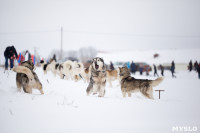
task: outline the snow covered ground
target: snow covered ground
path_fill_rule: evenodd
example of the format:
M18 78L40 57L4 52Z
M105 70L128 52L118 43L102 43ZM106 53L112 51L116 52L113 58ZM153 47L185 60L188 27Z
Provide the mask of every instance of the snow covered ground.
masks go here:
M4 72L3 68L0 68L0 133L42 133L46 132L51 133L95 133L93 132L102 133L131 133L135 132L140 133L167 133L172 132L172 126L197 126L200 132L199 106L200 104L200 82L195 72L179 71L176 74L177 78L173 79L170 72L166 70L164 81L153 90L160 89L166 90L161 93L161 99L158 99L158 92L153 91L155 100L150 100L145 98L139 93L133 94L131 98L123 98L117 81L114 82L113 89L106 85L106 94L104 98L100 98L95 95L86 96L86 92L87 84L82 81L76 82L69 80L63 80L58 77L54 77L51 72L44 76L41 68L35 69L38 76L43 85L44 95L40 95L39 90L34 90L32 94L27 94L23 92L17 92L15 81L16 81L16 73L9 71L9 74ZM141 76L137 73L134 77L141 78L156 79L151 76L149 77Z

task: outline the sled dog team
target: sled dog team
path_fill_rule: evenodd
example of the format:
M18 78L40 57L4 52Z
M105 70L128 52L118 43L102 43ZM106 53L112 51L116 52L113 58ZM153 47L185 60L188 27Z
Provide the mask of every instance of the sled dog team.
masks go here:
M89 84L86 90L87 95L94 94L98 94L99 97L104 97L105 93L105 86L107 81L110 85L112 88L112 81L116 80L120 80L121 89L123 97L126 97L127 94L130 98L132 93L137 92L141 92L146 98L153 99L153 88L161 83L163 79L164 78L160 77L155 80L140 79L136 79L133 77L131 77L130 71L126 66L124 67L119 67L118 69L112 70L106 70L106 66L103 59L98 57L97 57L93 59L92 63L88 68L84 68L83 64L79 62L74 61L74 62L69 60L65 62L60 64L55 62L55 60L51 59L49 63L45 63L44 61L41 61L42 67L45 75L48 71L51 71L55 76L58 75L63 79L65 78L67 79L71 78L73 80L78 81L82 79ZM42 89L42 85L37 75L34 71L34 65L31 60L29 60L24 62L19 66L13 68L13 71L17 73L16 78L16 82L18 90L21 91L21 88L23 88L24 92L28 93L32 93L32 88L35 88L39 90L41 94L45 94L44 93Z

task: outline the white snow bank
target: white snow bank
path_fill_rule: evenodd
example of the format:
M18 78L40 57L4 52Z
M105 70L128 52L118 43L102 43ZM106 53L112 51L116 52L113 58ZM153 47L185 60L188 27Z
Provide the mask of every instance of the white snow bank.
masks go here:
M158 99L158 92L154 92L154 96L155 100L150 100L145 98L139 93L133 94L131 98L123 98L120 89L118 85L118 81L114 82L113 89L106 85L106 94L104 98L98 98L96 95L86 96L86 92L87 84L83 83L83 81L76 82L68 80L61 80L58 76L54 77L51 73L44 75L41 68L37 68L36 72L43 85L45 95L40 95L39 90L34 90L32 94L25 94L23 91L18 93L15 82L16 74L13 72L9 72L9 75L3 73L3 69L0 67L0 133L42 133L46 132L51 133L59 132L60 133L78 133L82 132L93 133L95 132L100 133L131 133L135 132L140 133L168 133L172 131L172 126L198 126L198 130L200 129L199 125L200 125L199 113L200 97L199 98L200 90L199 88L200 82L195 72L190 73L185 71L179 71L176 73L177 79L172 79L171 74L166 71L164 81L158 86L153 89L164 89L165 91L161 93L161 100ZM139 76L137 72L136 78L143 78L156 79L153 77ZM48 78L49 84L47 81Z

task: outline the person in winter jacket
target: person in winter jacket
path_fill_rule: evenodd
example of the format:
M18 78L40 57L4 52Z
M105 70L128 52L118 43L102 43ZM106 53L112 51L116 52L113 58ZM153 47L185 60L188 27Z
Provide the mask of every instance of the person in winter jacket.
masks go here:
M18 65L20 65L23 61L27 61L31 59L31 55L29 51L27 50L25 51L20 52L17 59L18 61Z
M31 59L31 54L27 49L24 56L25 57L25 61L27 61Z
M130 62L128 60L127 64L127 68L130 69Z
M160 63L161 75L164 76L164 68Z
M174 76L175 70L175 65L174 61L172 61L171 68L172 78L176 78L175 74Z
M198 62L196 61L195 60L194 67L195 71L197 71L198 66Z
M53 61L54 59L56 63L57 62L56 55L55 53L53 56Z
M5 49L4 53L5 61L5 69L8 70L8 58L10 61L10 69L14 68L13 67L14 59L18 57L18 55L14 46L9 46Z
M156 74L157 76L158 78L159 76L157 72L157 68L155 64L153 64L154 70L154 78Z
M190 60L188 68L190 72L192 71L193 67L192 60Z
M136 70L136 66L134 62L132 61L131 65L130 66L131 73L135 74Z
M200 80L200 61L198 65L197 63L197 67L198 77Z
M110 69L113 70L114 70L114 66L111 60L110 65Z
M143 67L141 66L139 66L139 71L141 76L143 73Z

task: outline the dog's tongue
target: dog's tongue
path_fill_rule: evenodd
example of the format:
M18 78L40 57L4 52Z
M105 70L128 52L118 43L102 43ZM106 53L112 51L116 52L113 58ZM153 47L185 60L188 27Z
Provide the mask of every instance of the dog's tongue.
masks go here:
M95 64L95 68L98 69L99 67L99 66Z

